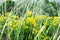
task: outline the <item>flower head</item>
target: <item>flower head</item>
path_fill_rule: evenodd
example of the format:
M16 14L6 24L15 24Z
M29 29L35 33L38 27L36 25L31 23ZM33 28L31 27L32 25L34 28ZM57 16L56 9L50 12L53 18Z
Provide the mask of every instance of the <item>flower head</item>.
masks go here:
M28 11L27 16L31 17L30 16L32 15L32 11Z
M34 25L35 27L36 25L36 20L34 18L30 17L29 16L26 20L28 24L30 23Z

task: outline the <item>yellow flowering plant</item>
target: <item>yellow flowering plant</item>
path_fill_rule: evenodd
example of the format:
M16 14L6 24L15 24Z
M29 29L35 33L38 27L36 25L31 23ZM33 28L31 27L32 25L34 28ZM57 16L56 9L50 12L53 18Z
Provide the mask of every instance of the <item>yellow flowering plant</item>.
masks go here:
M54 31L55 32L57 30L58 26L60 24L60 22L59 22L59 17L50 17L50 16L45 16L45 15L38 15L37 13L36 15L33 15L32 11L28 11L28 13L26 15L27 15L26 17L21 17L20 18L17 16L16 15L13 15L10 17L10 20L8 20L8 22L6 23L6 27L5 27L6 33L5 34L7 33L9 35L9 33L11 33L12 38L14 34L16 36L16 40L18 37L25 36L23 37L24 39L29 40L32 37L32 40L34 39L35 36L38 35L39 38L40 38L40 40L49 40L49 38L48 37L52 37ZM2 30L2 26L4 28L3 26L5 25L5 22L7 21L8 18L8 16L4 16L4 15L2 15L0 16L0 30ZM42 27L45 26L45 28L42 30ZM39 32L41 32L40 35ZM29 38L29 39L26 39ZM0 32L1 33L1 31ZM19 36L19 35L21 35ZM34 35L32 36L32 35ZM47 36L49 36L47 37ZM8 15L8 14L7 15ZM33 15L33 16L32 15ZM4 31L5 32L5 31ZM42 32L41 32L42 31ZM38 34L39 34L39 35ZM14 38L15 38L15 37Z
M31 17L32 15L32 11L28 11L27 14L28 17Z
M37 26L36 21L33 17L29 17L27 18L26 19L26 23L28 24L32 24L33 26Z
M54 17L53 22L53 26L57 26L59 23L59 17Z
M10 21L12 22L8 23L8 27L9 26L14 30L20 29L19 28L21 25L22 27L22 21L20 20L13 20L15 21Z
M0 16L0 25L4 25L7 19L7 17L5 16Z
M18 16L14 15L13 14L11 18L14 19L18 19Z

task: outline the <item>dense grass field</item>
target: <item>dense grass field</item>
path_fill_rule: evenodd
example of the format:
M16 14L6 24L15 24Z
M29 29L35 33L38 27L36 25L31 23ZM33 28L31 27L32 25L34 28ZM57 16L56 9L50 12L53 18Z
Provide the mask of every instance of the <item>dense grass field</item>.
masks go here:
M60 40L60 4L58 3L56 3L56 1L49 2L48 0L43 1L45 0L23 0L25 1L19 0L15 1L9 0L10 1L6 0L5 1L4 3L3 0L0 6L0 40Z

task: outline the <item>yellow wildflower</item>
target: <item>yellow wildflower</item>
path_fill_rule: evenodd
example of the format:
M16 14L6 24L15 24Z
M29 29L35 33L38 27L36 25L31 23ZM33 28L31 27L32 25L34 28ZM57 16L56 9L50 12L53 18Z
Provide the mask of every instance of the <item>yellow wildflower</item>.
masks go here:
M13 27L16 27L16 25L13 25Z
M27 23L32 23L35 27L36 25L36 20L35 19L31 17L32 18L29 17L26 19Z
M47 40L45 37L44 40Z
M3 17L0 17L0 20L3 20Z
M10 14L10 12L6 12L6 15L9 16Z
M44 40L48 40L49 38L48 37L44 37Z
M26 25L23 27L26 29L28 29L28 26Z
M58 17L54 17L54 19L58 19Z
M33 29L33 33L37 33L41 30L36 29Z
M23 24L21 20L15 20L15 24L19 26L21 26Z
M55 26L59 24L59 22L58 17L54 17L52 25Z
M38 33L39 31L40 30L35 30L35 33Z
M27 16L31 16L32 15L32 11L28 11Z
M18 28L15 28L15 30L18 30Z
M13 14L12 19L15 19L19 17L15 15L14 15Z

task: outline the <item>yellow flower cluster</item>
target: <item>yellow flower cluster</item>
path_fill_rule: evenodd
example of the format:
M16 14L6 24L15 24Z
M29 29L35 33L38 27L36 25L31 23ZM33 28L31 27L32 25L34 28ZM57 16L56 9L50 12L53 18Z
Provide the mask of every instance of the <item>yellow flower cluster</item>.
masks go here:
M24 29L27 29L30 28L26 25L25 24Z
M37 26L36 21L33 17L29 17L26 19L27 23L31 23L32 24L35 26Z
M59 17L54 17L53 22L53 26L55 26L59 24Z
M0 16L0 29L2 29L5 24L6 23L6 26L5 27L6 30L9 30L7 32L9 31L9 32L12 31L13 32L14 31L13 35L15 33L16 30L19 35L20 33L18 33L19 30L20 30L21 27L21 31L20 31L21 33L23 32L23 36L24 34L29 34L29 35L27 35L27 37L32 34L29 34L29 33L32 33L33 34L33 38L36 34L39 33L41 30L40 30L44 26L46 27L43 29L43 32L41 32L41 35L39 36L41 38L41 40L49 40L50 37L50 34L49 33L51 32L51 36L53 31L56 29L52 29L55 28L55 25L56 27L59 27L57 26L60 22L59 22L59 17L49 17L49 16L45 16L45 15L34 15L32 16L32 11L28 11L27 16L26 17L23 16L23 17L21 17L20 18L17 16L16 15L13 15L11 16L11 19L8 20L8 22L6 23L8 16L4 16L2 15ZM8 12L9 14L6 15L9 15L10 13ZM50 26L52 26L50 27ZM54 30L52 31L52 30ZM47 34L45 35L45 34ZM53 27L54 26L54 27ZM8 29L9 28L9 29ZM48 34L48 35L47 35ZM48 37L47 37L48 36Z
M7 18L11 13L10 12L6 12L5 16L6 14Z
M35 29L34 28L32 33L35 34L33 33L37 33L41 30Z
M32 11L28 11L27 16L31 16L32 15Z
M48 37L44 37L44 39L42 40L48 40Z
M4 16L0 16L0 20L4 20L5 19L6 20L8 18Z
M14 15L13 14L12 19L18 19L18 16Z
M15 20L10 22L9 22L6 24L12 28L10 29L17 30L18 30L21 25L22 27L22 21L20 20Z
M28 11L27 16L28 16L24 22L27 22L25 23L30 24L37 27L38 26L37 21L38 19L40 24L40 20L43 24L49 25L51 25L55 26L59 24L59 20L57 19L60 17L48 17L44 15L35 15L32 17L31 18L32 12L33 11ZM13 21L11 21L6 24L12 27L12 28L16 28L16 30L19 26L23 25L23 22L17 18L19 17L15 15L14 15L11 16L12 20ZM7 20L7 16L5 16L1 15L0 18L0 26L1 24L1 23L5 22ZM27 24L26 26L25 24L24 28L28 28ZM10 15L10 12L6 12L9 13ZM46 21L47 19L47 23ZM21 19L22 19L22 18L21 17ZM17 20L16 21L16 19L17 19Z
M0 16L0 25L2 25L2 27L5 23L7 19L7 17L5 16Z

